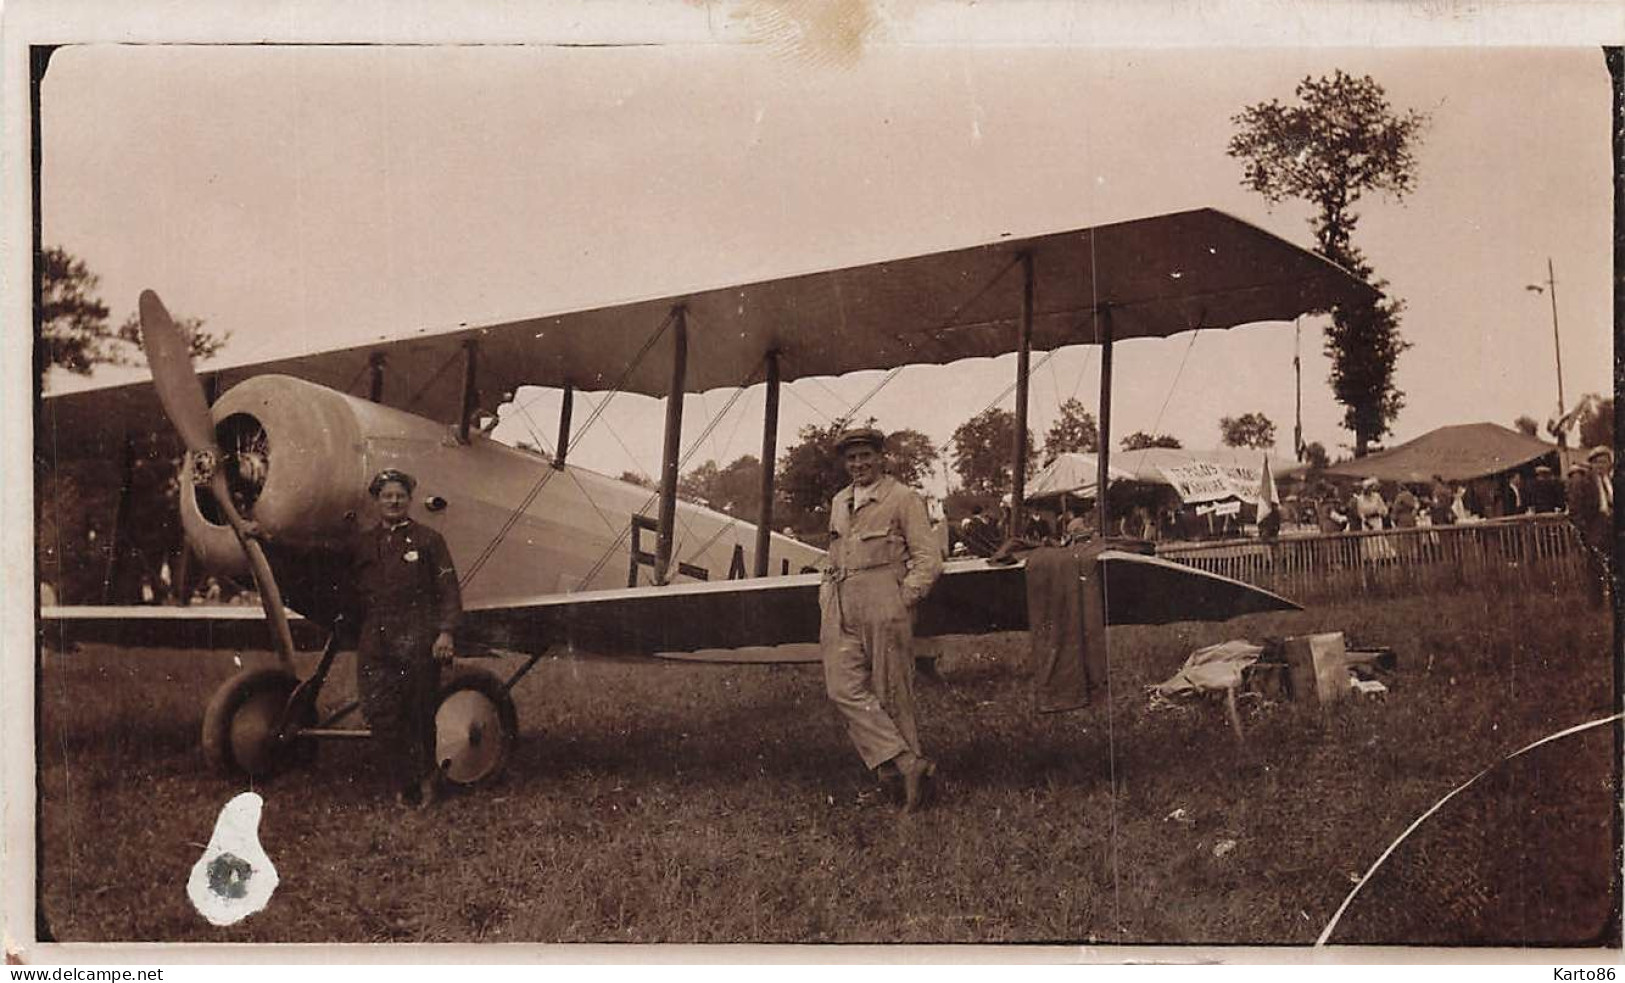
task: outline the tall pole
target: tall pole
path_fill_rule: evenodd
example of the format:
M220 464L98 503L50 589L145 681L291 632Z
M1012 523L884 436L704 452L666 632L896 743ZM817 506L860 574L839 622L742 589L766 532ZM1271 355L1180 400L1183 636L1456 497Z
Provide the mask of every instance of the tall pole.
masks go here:
M683 405L685 390L687 352L686 335L686 309L680 305L673 309L673 344L671 384L667 399L661 485L659 496L655 581L662 585L668 582L667 575L672 561Z
M780 386L778 351L769 351L766 355L766 392L762 444L759 519L756 533L754 577L766 577L769 572L770 549L773 518L773 508L776 449L776 433L778 425Z
M1113 329L1110 308L1102 305L1096 315L1100 329L1101 357L1101 373L1099 411L1099 443L1096 504L1097 526L1097 535L1103 538L1107 537L1110 514L1107 498L1109 483L1110 427L1113 339Z
M1566 413L1561 361L1560 335L1559 337L1554 265L1551 257L1548 257L1548 279L1547 284L1551 303L1558 390L1558 419L1562 420ZM1566 428L1556 435L1559 447L1566 447Z
M1021 310L1017 354L1016 402L1012 463L1013 484L1009 527L1006 532L1007 539L1016 539L1022 532L1020 517L1024 501L1027 446L1030 358L1034 303L1034 265L1032 252L1024 252L1021 256L1023 279Z

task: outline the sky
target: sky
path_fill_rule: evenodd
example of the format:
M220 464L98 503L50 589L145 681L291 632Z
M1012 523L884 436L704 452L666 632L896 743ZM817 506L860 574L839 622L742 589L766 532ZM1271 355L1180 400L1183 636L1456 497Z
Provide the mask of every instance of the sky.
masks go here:
M1609 79L1600 49L1136 49L874 43L850 58L794 58L773 45L690 45L653 48L75 45L57 52L42 90L44 242L66 248L95 269L116 324L149 286L174 310L230 334L230 361L317 350L426 327L454 327L870 261L1200 207L1222 209L1306 247L1312 243L1306 204L1270 205L1240 185L1240 164L1225 154L1234 115L1248 104L1290 96L1297 80L1339 69L1378 80L1395 106L1428 112L1412 196L1361 201L1355 242L1406 305L1397 385L1407 394L1390 445L1446 424L1554 416L1557 398L1550 296L1526 290L1555 265L1565 396L1611 392ZM1280 323L1120 343L1114 365L1113 432L1169 432L1190 447L1216 447L1221 416L1264 412L1291 453L1295 326ZM1014 358L905 369L862 408L884 429L915 428L944 445L958 424L992 404L1013 406ZM572 461L605 472L658 474L663 410L659 401L624 393L571 451ZM780 450L805 426L838 419L882 379L879 372L787 383L781 405ZM1031 424L1040 441L1065 398L1097 399L1099 354L1082 347L1064 350L1033 373ZM1340 453L1353 441L1329 392L1320 318L1302 321L1304 437ZM760 451L761 386L742 395L687 466ZM497 435L550 447L556 432L557 392L526 388ZM685 408L686 445L733 394L691 394Z

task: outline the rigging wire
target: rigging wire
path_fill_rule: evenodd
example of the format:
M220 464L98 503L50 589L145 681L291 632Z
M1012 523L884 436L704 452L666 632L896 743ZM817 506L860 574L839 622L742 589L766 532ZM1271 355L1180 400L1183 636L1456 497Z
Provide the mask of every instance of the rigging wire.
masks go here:
M1172 381L1154 422L1151 432L1154 436L1160 427L1160 422L1173 395L1177 388L1189 356L1202 329L1198 327L1192 334ZM1145 453L1153 448L1141 448L1138 452L1124 452L1139 454L1136 465L1144 460ZM1196 459L1187 455L1188 460Z
M719 462L731 452L731 448L745 419L747 414L741 413L736 418L734 426L727 440L722 446L722 451L719 455Z
M558 469L548 467L512 511L460 580L460 586L466 587L483 567L518 522ZM676 313L675 307L645 342L628 364L604 401L600 403L579 431L584 434L590 429L647 354L675 321Z
M465 355L465 350L459 347L442 363L418 389L409 401L403 407L409 410L417 404L427 392L429 388L437 382L447 369Z
M1088 370L1094 354L1095 349L1090 347L1085 349L1085 359L1083 365L1080 369L1075 383L1069 398L1075 399Z
M766 358L765 353L762 362L752 368L751 372L736 389L719 414L711 419L706 427L691 443L688 451L681 456L677 465L680 472L750 386L754 384L758 374L765 365ZM629 521L582 579L581 584L589 584L597 576L609 559L615 555L630 536L634 525ZM659 490L649 497L636 514L643 514L659 500ZM681 510L676 513L681 522ZM685 530L691 532L688 528L684 521ZM678 551L674 543L674 554Z
M352 394L356 384L368 370L372 363L369 361L363 363L356 373L342 391L346 394Z
M836 423L836 419L802 396L793 388L789 386L782 386L781 392L791 395L803 404L817 413L832 424Z
M1022 253L1018 252L970 297L956 306L937 326L922 333L932 335L942 332L951 326L964 311L979 301L1012 269L1022 261ZM907 364L899 364L891 369L866 395L850 407L839 421L843 426L854 418L857 412L901 373Z
M834 400L838 404L845 404L846 400L826 384L821 377L814 376L806 377L820 388ZM847 417L838 417L834 418L830 418L833 422L840 423L845 421Z
M551 444L541 434L532 416L526 408L522 406L519 408L522 415L527 429L536 442L536 446L542 449L552 460L556 460L557 456Z
M654 478L642 466L638 458L631 450L612 423L606 419L603 424L613 438L623 451L637 473L647 481L654 482ZM588 393L583 392L579 394L588 405L595 408L599 405L593 401Z
M658 488L659 482L640 465L638 460L616 429L606 418L604 424L612 436L625 453L637 471L650 486ZM686 520L679 513L676 518L686 532L691 533ZM609 530L614 531L618 528L611 524ZM648 508L646 502L644 509Z

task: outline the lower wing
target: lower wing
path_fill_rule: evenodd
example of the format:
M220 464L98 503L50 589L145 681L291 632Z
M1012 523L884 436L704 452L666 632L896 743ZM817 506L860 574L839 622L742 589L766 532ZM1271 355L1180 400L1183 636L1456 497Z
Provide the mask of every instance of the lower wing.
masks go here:
M561 646L580 653L659 656L729 662L795 662L815 660L819 626L818 574L584 592L503 601L467 611L459 639L473 648L533 653ZM1252 585L1152 556L1108 549L1099 556L1105 579L1107 624L1140 625L1185 621L1217 621L1252 613L1299 609L1293 602ZM45 641L60 648L74 641L138 647L268 650L269 633L258 607L44 607L39 618ZM1028 628L1024 564L996 565L980 559L952 562L918 610L917 636L1019 631ZM292 627L300 648L320 648L325 632L320 625L295 617Z

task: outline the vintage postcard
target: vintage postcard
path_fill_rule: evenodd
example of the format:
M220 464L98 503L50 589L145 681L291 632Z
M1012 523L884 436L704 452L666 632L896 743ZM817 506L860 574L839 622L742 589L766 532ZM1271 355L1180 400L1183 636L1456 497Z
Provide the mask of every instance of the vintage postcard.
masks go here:
M1620 946L1614 367L1621 57L1600 4L1539 21L1516 5L1191 5L1149 14L1116 5L735 1L543 8L517 22L482 4L359 25L312 6L308 18L161 22L140 5L100 18L7 10L7 189L18 206L8 227L6 672L9 850L34 873L7 901L7 946L25 962L84 943L1011 944L1010 958L1123 960L1143 946L1239 959L1253 947L1395 946L1586 951Z

